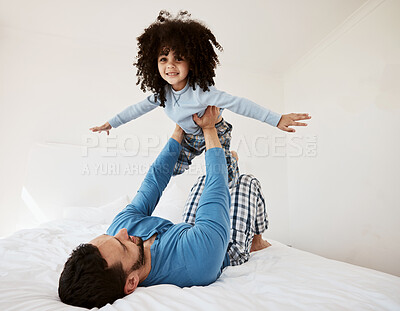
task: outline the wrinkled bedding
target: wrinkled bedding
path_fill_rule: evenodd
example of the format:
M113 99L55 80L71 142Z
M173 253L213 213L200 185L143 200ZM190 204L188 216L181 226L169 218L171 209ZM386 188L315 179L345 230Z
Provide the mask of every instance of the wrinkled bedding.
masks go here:
M160 285L147 288L138 288L134 293L117 301L113 304L104 306L101 310L275 310L283 311L288 310L400 310L400 278L376 271L325 258L289 247L276 241L270 241L273 246L252 254L250 261L240 266L226 268L218 281L206 287L179 288L171 285ZM0 240L0 310L64 310L78 309L60 303L57 293L58 279L68 255L77 245L105 232L108 225L91 223L83 221L62 219L48 223L38 228L19 231L8 237Z

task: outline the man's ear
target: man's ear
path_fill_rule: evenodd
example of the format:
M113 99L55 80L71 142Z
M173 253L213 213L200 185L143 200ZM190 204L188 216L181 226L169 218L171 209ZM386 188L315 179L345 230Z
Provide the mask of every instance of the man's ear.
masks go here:
M137 287L139 283L139 277L137 273L133 272L132 272L128 275L124 288L124 293L127 295L131 294Z

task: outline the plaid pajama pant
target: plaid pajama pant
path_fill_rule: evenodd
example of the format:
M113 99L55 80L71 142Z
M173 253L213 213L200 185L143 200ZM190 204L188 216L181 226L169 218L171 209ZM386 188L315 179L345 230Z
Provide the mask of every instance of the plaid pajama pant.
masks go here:
M242 264L248 261L250 257L250 251L254 235L262 234L268 227L268 217L264 197L261 190L261 186L259 182L254 176L244 174L239 176L237 185L230 190L231 198L230 220L231 224L230 240L227 250L230 260L230 265L234 266ZM183 221L192 225L195 223L196 212L205 183L205 175L199 177L197 181L193 187L185 205L183 217Z
M173 175L178 175L184 173L188 169L192 162L193 158L201 154L205 149L205 142L204 135L197 135L185 134L181 144L182 145L182 149L174 168ZM230 151L231 134L232 130L232 125L225 121L222 120L215 125L219 139L224 150L227 164L228 174L228 184L229 188L234 187L237 183L239 172L237 161L232 155Z

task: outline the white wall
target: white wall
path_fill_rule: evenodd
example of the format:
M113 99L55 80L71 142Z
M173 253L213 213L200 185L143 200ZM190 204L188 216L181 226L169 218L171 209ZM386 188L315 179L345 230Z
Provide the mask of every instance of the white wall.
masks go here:
M136 85L136 71L132 65L136 51L135 39L156 16L161 6L149 7L147 13L142 16L135 14L136 21L127 28L118 30L125 32L126 41L101 42L98 35L92 40L87 38L53 34L51 29L46 33L24 28L0 27L0 86L0 128L1 132L0 141L1 150L0 157L0 235L6 235L26 225L17 219L19 214L27 215L31 213L21 201L21 192L26 176L29 151L38 143L54 142L79 145L88 137L89 127L101 124L125 107L146 97ZM289 243L288 234L286 164L284 157L274 157L267 154L267 138L281 133L276 129L256 121L234 115L227 111L225 118L234 124L233 146L238 148L242 171L255 174L261 181L267 199L271 221L270 237ZM217 87L235 95L247 97L276 111L283 111L283 87L281 79L268 75L262 67L257 66L257 61L251 58L251 52L234 56L228 51L237 45L237 38L227 36L220 40L226 52L221 55L221 67L217 69ZM172 131L173 125L160 108L127 125L111 132L117 138L126 135L136 135L142 138L153 136L163 139L166 133ZM190 9L194 17L204 19L217 34L228 30L223 21L213 24L217 13L207 14L207 10L194 8ZM250 60L245 67L237 65L244 59ZM176 13L182 6L169 8ZM254 155L255 148L262 148ZM101 144L106 142L103 134ZM43 12L43 18L47 18L47 13ZM86 27L96 28L92 24ZM228 59L225 53L231 55ZM120 32L119 38L124 37Z
M298 129L296 135L289 135L257 122L225 112L225 116L234 126L232 146L239 150L241 171L255 174L261 181L267 200L270 219L269 237L315 253L399 275L399 180L399 153L397 121L399 113L399 1L373 1L328 39L328 43L319 47L283 78L269 72L266 63L275 47L267 44L278 36L278 41L292 42L282 35L294 32L289 26L283 33L273 28L273 36L263 30L280 23L308 24L303 33L312 31L312 24L294 20L298 13L292 13L290 1L276 14L271 10L277 3L269 1L235 2L228 9L225 2L214 2L214 10L200 2L175 1L166 8L175 11L186 7L195 18L203 19L216 34L225 50L221 55L221 67L217 69L217 87L235 95L247 97L278 112L310 112L313 117L308 128ZM133 10L131 2L121 2L122 8L109 1L102 1L102 8L93 1L79 11L73 9L80 2L27 2L23 7L33 16L26 23L29 27L0 27L0 237L25 225L18 222L18 214L29 215L30 211L21 202L20 196L27 170L29 152L36 143L55 142L80 145L87 137L89 127L103 122L128 105L137 102L145 96L136 85L135 70L132 65L136 49L134 40L166 5L160 1L148 2L140 14ZM114 136L136 135L140 138L163 136L174 127L160 108L113 132ZM254 20L260 28L258 32L250 33ZM332 6L343 6L346 2L329 2ZM264 18L269 11L269 17L276 15L276 22ZM251 52L257 48L257 58ZM75 10L79 18L73 19Z
M307 110L314 117L308 129L317 136L317 156L308 158L288 158L288 177L291 238L295 247L336 259L394 274L400 276L400 168L399 121L400 115L400 0L372 1L333 33L318 47L303 59L285 78L284 94L286 110Z

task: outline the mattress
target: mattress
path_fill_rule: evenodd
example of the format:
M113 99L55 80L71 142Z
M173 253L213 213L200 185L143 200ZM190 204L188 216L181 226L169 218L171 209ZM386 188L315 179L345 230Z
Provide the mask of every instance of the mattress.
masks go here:
M400 310L400 277L325 258L284 245L277 241L269 240L272 245L266 249L252 253L250 260L241 266L227 267L217 281L209 286L201 287L180 288L172 285L159 285L146 288L139 287L134 293L105 306L101 310L261 310L352 310ZM0 310L39 310L43 311L81 309L65 305L59 299L57 293L59 275L71 250L81 243L89 241L96 236L105 232L108 226L107 221L97 223L71 218L56 220L33 229L21 230L6 238L0 239Z

